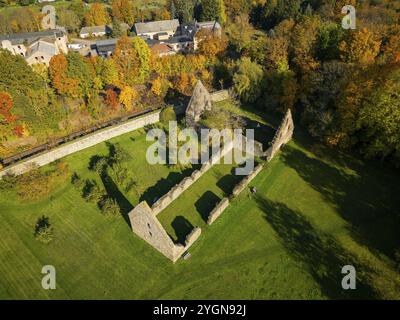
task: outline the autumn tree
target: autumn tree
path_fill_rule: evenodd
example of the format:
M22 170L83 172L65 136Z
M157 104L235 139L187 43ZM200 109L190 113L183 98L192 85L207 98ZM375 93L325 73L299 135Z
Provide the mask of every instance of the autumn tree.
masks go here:
M176 79L174 83L174 88L180 93L184 95L190 96L197 81L196 77L191 73L183 72Z
M172 84L167 80L159 76L152 81L151 85L151 89L152 93L153 93L161 98L163 98L166 96L168 89L172 87Z
M204 21L212 21L216 20L222 24L225 24L227 19L225 11L225 5L223 0L202 0L201 3L201 20Z
M193 20L194 14L195 3L194 0L170 0L173 2L173 6L171 10L175 10L175 17L179 18L179 20L183 23L187 23Z
M124 86L121 91L119 98L119 102L123 105L126 111L130 111L133 109L134 101L137 99L138 95L137 91L133 88L129 86Z
M134 9L133 2L129 0L113 0L112 3L112 12L113 18L131 25L135 22Z
M199 42L199 52L205 56L210 59L214 58L225 51L227 47L227 40L223 37L218 36L214 32L206 30L201 30L196 36Z
M125 84L133 85L134 84L143 83L148 78L150 71L151 51L146 42L138 36L132 39L125 37L121 37L117 43L115 52L113 56L113 60L118 70L120 77Z
M264 76L264 72L261 66L254 62L252 62L248 57L244 57L237 64L235 73L233 77L234 88L236 92L243 101L248 102L255 102L260 96L262 91L262 87Z
M115 112L118 108L119 102L119 98L117 93L112 89L109 89L106 91L105 100L106 105L110 107L113 112Z
M303 74L309 73L310 71L315 70L319 65L319 61L314 57L316 56L317 42L318 31L321 23L319 17L305 17L297 24L296 24L293 30L291 42L291 50L293 54L293 61L297 68L297 70Z
M93 3L85 14L84 17L84 22L85 26L97 26L106 25L111 22L111 20L109 15L104 5L100 3Z
M13 106L13 101L11 96L6 92L0 92L0 122L4 122L8 124L15 121L16 117L12 115L11 110Z
M0 91L0 142L8 139L11 134L21 137L24 133L24 127L20 125L15 125L16 117L12 114L11 110L13 107L13 101L11 96L6 92Z
M341 57L345 62L354 63L358 63L361 65L366 65L374 63L376 58L380 52L381 40L373 33L366 28L365 28L351 32L350 36L345 40L340 43L340 47Z
M245 0L224 0L226 11L227 16L229 17L232 22L236 16L243 14L249 14L251 9L252 9L252 3L249 2L251 1Z
M382 41L382 51L385 62L390 63L399 63L400 61L400 27L399 25L395 25L387 28L387 30L384 35Z

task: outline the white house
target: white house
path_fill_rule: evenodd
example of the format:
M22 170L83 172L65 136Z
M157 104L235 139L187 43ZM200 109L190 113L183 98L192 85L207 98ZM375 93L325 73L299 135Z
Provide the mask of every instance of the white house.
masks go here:
M81 29L80 34L79 33L80 38L97 37L101 37L107 35L111 33L111 28L110 30L109 26L103 25L105 26L100 26L84 27Z

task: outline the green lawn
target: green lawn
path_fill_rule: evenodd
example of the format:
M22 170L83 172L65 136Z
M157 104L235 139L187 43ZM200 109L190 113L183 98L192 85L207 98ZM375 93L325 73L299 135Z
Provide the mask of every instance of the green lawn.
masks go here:
M220 201L225 197L229 196L232 192L233 188L243 177L234 175L235 165L223 164L223 160L220 164L216 164L178 198L157 216L169 235L176 241L184 244L187 235L192 231L194 227L198 226L202 228L203 234L207 225L207 221L209 214Z
M0 299L47 299L65 298L70 299L147 299L152 298L201 299L313 299L348 298L400 298L400 281L393 258L395 248L399 248L399 226L400 191L398 172L345 155L313 143L298 128L293 142L259 174L252 183L259 191L255 197L245 190L213 225L209 226L190 250L192 258L173 264L132 233L125 219L104 217L96 205L85 202L76 188L68 182L62 185L47 198L34 203L21 203L14 193L2 191L0 197ZM116 138L112 142L118 142L131 153L130 170L142 188L127 193L118 190L117 198L125 213L142 200L151 201L165 193L192 170L182 173L163 166L151 166L145 163L146 142L143 133L139 131ZM195 211L197 194L185 194L164 212L159 217L173 237L177 237L171 224L174 217L182 215L193 225L205 225L200 213ZM68 157L64 160L71 169L86 178L100 179L87 169L91 156L108 154L107 147L104 143ZM226 191L219 187L220 178L229 173L231 168L216 166L193 187L200 197L208 190L221 198ZM36 219L42 215L47 215L55 229L55 240L47 246L34 239L33 232ZM357 270L357 291L341 291L341 266L353 264ZM57 290L47 292L41 288L42 265L55 265L57 272ZM248 118L256 119L260 116L246 111Z

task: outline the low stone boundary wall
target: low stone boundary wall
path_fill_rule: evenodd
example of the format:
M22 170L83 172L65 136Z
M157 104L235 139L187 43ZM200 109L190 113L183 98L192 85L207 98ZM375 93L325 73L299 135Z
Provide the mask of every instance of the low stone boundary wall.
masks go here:
M211 98L212 102L218 102L226 100L230 98L230 95L228 90L222 90L212 93L211 94Z
M175 200L185 191L192 185L204 174L215 164L229 152L233 149L234 144L231 141L229 144L224 146L221 153L215 154L207 163L203 164L200 170L197 170L192 173L191 176L184 178L180 183L176 185L166 194L160 198L157 202L153 204L152 209L153 213L157 215L160 213Z
M20 175L29 171L35 167L40 167L46 165L64 157L113 138L130 132L146 126L152 124L158 123L160 120L160 111L159 111L137 118L116 126L102 130L70 143L64 145L41 155L36 156L25 161L14 165L0 171L0 178L8 174Z
M232 200L241 193L256 176L260 173L263 168L263 164L260 164L247 176L240 182L236 185L232 192L231 199L227 198L222 199L222 201L218 203L216 207L213 209L208 218L207 224L210 225L217 219L219 218L224 211L229 205L231 200Z
M232 196L235 197L241 193L247 186L258 174L263 168L263 164L259 164L253 171L240 182L236 185L234 189L233 188Z
M225 209L229 206L230 202L228 198L224 198L222 201L217 204L217 206L213 209L208 218L207 224L210 225L223 213Z

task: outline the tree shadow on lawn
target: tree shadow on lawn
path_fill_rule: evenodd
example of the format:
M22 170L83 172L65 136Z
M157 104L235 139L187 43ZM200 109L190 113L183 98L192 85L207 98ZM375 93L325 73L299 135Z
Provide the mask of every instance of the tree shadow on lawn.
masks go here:
M169 173L168 177L160 179L155 185L147 189L140 198L140 202L145 201L151 206L160 198L164 195L168 193L173 187L179 183L186 177L190 176L195 169L194 167L185 170L180 173L178 172L173 172Z
M243 178L243 176L241 176L235 175L235 169L232 169L231 173L226 175L219 179L219 181L215 184L224 192L224 196L228 196L231 195L234 188Z
M187 219L182 216L178 216L172 221L171 225L175 232L177 238L176 242L185 245L185 241L187 236L194 228L194 227Z
M128 225L130 226L130 220L128 214L132 211L134 207L133 206L130 202L119 189L115 182L113 180L108 174L104 173L101 176L102 181L108 195L110 197L116 201L120 209L121 213L121 214Z
M266 125L254 120L244 117L244 119L246 122L246 129L253 129L254 131L254 140L258 142L262 143L265 150L269 148L269 142L271 142L274 137L276 132L276 128L274 128L270 125ZM246 132L244 132L244 135L246 135Z
M349 174L319 159L310 157L300 150L286 145L281 157L285 164L294 169L311 187L317 191L328 201L335 206L340 216L351 224L350 231L355 240L371 249L385 254L393 259L395 249L400 246L400 237L398 231L400 227L400 214L396 208L400 208L400 197L396 196L396 187L388 185L382 179L383 175L378 178L367 168L360 166L354 168L356 175Z
M203 220L203 221L207 223L208 219L210 213L221 200L217 195L210 191L206 191L196 202L195 205L196 209L200 215Z
M368 266L363 265L347 252L330 236L321 232L317 232L309 222L299 213L289 208L285 204L274 202L260 196L256 196L256 201L258 206L265 214L265 219L272 227L276 233L281 243L286 249L291 256L300 261L306 265L311 275L320 286L323 294L332 299L371 299L378 298L376 292L369 283L366 274L372 272ZM357 274L357 290L344 290L341 285L342 279L345 275L341 273L342 267L346 265L352 265L356 268Z

